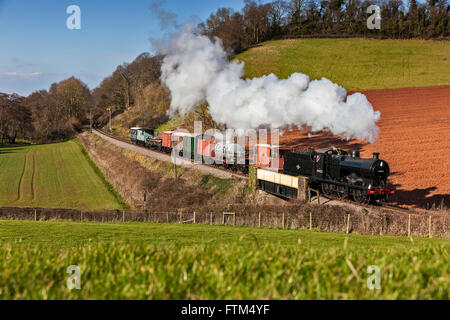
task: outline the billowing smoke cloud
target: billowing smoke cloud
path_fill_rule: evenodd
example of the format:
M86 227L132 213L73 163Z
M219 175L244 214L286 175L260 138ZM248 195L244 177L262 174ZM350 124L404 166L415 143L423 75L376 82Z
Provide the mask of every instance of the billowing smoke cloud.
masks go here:
M300 73L294 73L287 79L280 79L273 74L254 79L242 79L244 64L234 62L230 63L219 39L212 41L205 36L197 35L188 25L178 34L172 36L169 42L160 52L165 55L162 67L162 81L171 91L171 114L178 112L183 115L191 111L200 103L207 102L213 119L217 122L225 124L230 128L253 129L260 127L283 128L295 125L299 127L311 127L311 131L329 130L334 134L348 139L352 137L372 142L376 140L379 130L375 123L380 119L380 113L375 111L365 96L359 93L348 96L345 102L346 90L325 78L311 81L308 76Z
M171 28L175 29L179 29L180 27L178 24L178 19L177 15L173 12L167 11L163 8L164 1L153 1L150 6L150 9L157 19L159 23L160 29L165 31Z

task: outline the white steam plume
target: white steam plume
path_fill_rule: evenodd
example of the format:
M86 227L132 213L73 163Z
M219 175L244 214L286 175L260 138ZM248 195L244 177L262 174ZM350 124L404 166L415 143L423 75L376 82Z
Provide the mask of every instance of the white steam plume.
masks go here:
M213 42L205 36L195 34L190 27L186 27L178 34L173 36L168 44L161 51L165 56L162 66L162 81L171 91L171 113L179 112L183 115L191 111L200 103L208 102L211 115L216 122L226 124L229 128L252 129L264 126L275 128L283 128L295 125L299 127L309 126L313 132L327 129L334 134L348 139L353 137L373 143L377 138L379 130L375 123L380 119L380 113L375 111L365 96L359 92L349 96L345 102L346 90L325 78L311 81L308 76L300 73L294 73L287 79L280 79L273 74L254 79L242 79L244 64L234 62L230 63L219 38Z

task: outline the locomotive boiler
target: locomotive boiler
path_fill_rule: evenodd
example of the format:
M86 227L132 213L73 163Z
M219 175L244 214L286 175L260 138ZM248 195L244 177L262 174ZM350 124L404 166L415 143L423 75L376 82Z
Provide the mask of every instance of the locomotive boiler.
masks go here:
M378 201L386 201L388 197L395 192L387 186L387 180L390 173L389 166L387 162L379 158L379 153L374 153L372 158L361 158L359 151L353 150L349 155L346 151L333 148L325 148L316 150L312 149L302 152L288 152L285 157L283 172L290 175L308 177L310 182L311 187L321 190L326 195L336 196L343 199L349 198L361 203L366 203Z

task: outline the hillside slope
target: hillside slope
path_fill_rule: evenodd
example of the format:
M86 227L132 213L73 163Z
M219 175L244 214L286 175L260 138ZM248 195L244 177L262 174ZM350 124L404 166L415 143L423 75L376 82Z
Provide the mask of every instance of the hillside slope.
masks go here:
M299 72L309 75L311 79L319 79L325 77L348 90L362 90L431 86L450 84L450 73L444 70L450 70L450 42L444 41L409 40L342 39L299 39L295 40L281 40L267 42L250 49L236 56L236 60L245 62L245 76L250 78L257 77L273 73L282 78L286 78L294 72Z
M450 83L450 73L443 70L450 70L450 42L442 41L410 40L381 40L357 38L353 39L312 39L280 40L263 43L236 56L233 60L245 62L245 77L252 78L274 73L281 78L286 78L296 71L309 75L311 79L319 79L325 77L350 91L446 85ZM179 126L192 127L193 120L202 120L207 127L216 125L208 113L206 105L199 106L196 111L184 117L167 120L167 111L170 101L169 92L162 89L158 84L149 89L147 99L142 99L123 113L113 119L113 129L116 134L126 137L130 126L149 126L156 127L163 131ZM154 105L160 106L155 109Z
M0 183L2 187L0 191L0 205L32 207L85 209L89 210L112 209L119 209L128 207L123 200L111 187L87 156L82 148L76 140L71 140L66 142L53 144L12 147L0 147Z

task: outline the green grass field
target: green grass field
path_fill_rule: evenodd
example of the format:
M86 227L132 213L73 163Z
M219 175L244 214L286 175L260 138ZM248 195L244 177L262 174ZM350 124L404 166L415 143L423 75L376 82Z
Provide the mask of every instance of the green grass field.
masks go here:
M105 180L100 172L86 155L84 150L76 139L67 142L54 144L28 146L0 147L0 205L7 206L17 206L84 209L88 210L105 209L116 209L126 207L119 196Z
M236 56L238 60L245 62L245 68L246 76L251 78L273 73L282 78L286 78L294 72L300 72L309 75L311 79L319 79L325 77L349 90L359 90L446 85L450 83L450 41L400 40L350 39L300 39L298 40L287 40L271 41L251 49Z
M417 239L337 234L301 230L255 229L244 227L137 223L113 224L63 222L0 221L0 299L330 299L448 299L450 286L449 241L441 239ZM81 269L81 290L70 290L66 288L67 268L75 264ZM367 286L367 267L376 264L380 269L381 290L369 290Z

